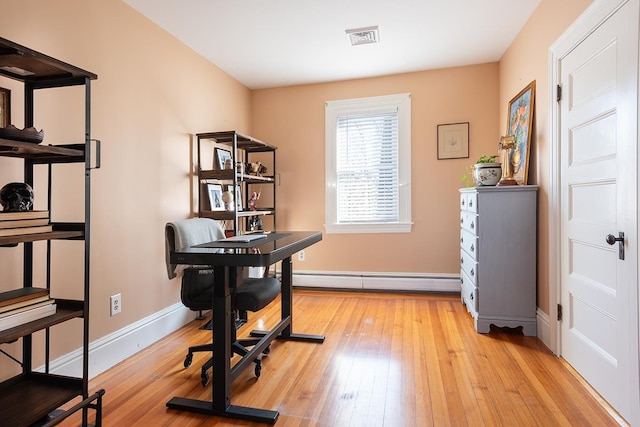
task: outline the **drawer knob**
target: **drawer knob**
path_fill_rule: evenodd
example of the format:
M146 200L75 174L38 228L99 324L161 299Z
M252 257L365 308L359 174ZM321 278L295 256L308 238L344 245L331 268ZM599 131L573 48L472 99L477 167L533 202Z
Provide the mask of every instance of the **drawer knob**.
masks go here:
M463 237L460 238L460 239L461 244L462 243L464 242Z
M471 269L470 274L472 276L474 276L475 272L474 274L474 269Z
M464 259L462 258L460 260L462 266L464 263Z
M473 253L474 249L474 247L473 243L470 247L470 249Z
M462 217L460 220L461 225L462 224L464 223L464 219Z
M475 225L473 221L470 226L472 230L473 229L475 228Z
M470 300L473 300L474 298L473 293L470 293Z

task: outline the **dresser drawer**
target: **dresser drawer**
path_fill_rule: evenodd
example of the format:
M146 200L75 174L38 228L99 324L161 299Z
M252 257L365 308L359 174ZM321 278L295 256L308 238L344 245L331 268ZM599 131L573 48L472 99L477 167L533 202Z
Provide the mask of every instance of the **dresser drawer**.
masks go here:
M462 228L476 235L478 234L478 221L479 217L475 214L471 212L466 211L462 211L460 215L460 223Z
M467 198L466 203L466 210L471 211L469 212L477 213L478 211L477 207L478 203L478 193L476 192L466 193Z
M460 193L460 208L462 211L466 211L469 209L467 208L468 202L468 193Z
M464 229L461 229L460 240L460 244L461 248L469 254L474 260L478 259L477 253L477 249L478 245L477 244L478 240L477 236Z
M478 275L478 264L474 258L465 251L463 249L461 252L461 270L463 270L472 282L476 288L479 282Z
M463 270L461 270L461 291L462 299L467 307L468 310L474 312L472 313L477 313L478 309L478 295L477 288L473 284L473 283Z

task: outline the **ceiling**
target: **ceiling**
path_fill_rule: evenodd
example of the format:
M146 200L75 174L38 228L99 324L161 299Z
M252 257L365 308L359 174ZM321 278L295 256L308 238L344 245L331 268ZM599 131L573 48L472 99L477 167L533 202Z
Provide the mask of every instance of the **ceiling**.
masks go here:
M370 77L499 61L541 0L123 0L128 4L249 88L256 89ZM344 30L372 26L379 26L379 43L351 46Z

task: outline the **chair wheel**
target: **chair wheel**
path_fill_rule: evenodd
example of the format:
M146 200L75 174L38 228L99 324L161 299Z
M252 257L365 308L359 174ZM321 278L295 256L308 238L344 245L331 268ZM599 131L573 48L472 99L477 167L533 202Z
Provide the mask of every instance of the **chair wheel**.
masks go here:
M255 361L255 368L254 372L256 377L259 378L261 374L262 365L261 360L260 361L259 359Z
M201 374L201 380L202 386L207 386L209 382L209 376L206 371Z
M185 358L184 363L184 367L187 368L192 364L193 354L189 353Z
M271 350L270 349L270 345L268 346L264 349L262 353L265 355L268 355L269 354Z

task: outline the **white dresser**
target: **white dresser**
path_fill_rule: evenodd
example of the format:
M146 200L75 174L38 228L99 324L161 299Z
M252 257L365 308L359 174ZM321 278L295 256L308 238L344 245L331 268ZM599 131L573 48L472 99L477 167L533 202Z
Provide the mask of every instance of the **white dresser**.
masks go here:
M477 332L489 333L491 324L500 327L522 327L524 335L537 336L536 311L536 218L537 186L515 186L493 187L460 188L461 300L473 318Z

